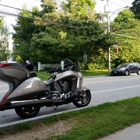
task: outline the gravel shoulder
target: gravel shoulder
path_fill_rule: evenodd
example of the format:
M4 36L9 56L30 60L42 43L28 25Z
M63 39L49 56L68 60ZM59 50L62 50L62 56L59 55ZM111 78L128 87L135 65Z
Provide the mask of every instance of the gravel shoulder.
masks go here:
M7 136L3 135L5 136L0 136L0 139L5 140L28 140L43 139L48 139L52 136L60 135L64 134L69 130L75 125L75 123L67 120L68 121L63 120L65 121L60 120L62 121L57 121L59 122L46 126L48 125L43 125L42 123L42 125L38 127L37 125L37 127L30 130L26 130L18 132L15 134L5 135Z

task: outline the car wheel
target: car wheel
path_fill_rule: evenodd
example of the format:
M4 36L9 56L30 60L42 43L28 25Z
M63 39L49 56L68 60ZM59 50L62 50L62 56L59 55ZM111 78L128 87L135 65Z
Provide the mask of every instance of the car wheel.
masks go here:
M128 70L126 70L125 73L126 77L127 76L130 74Z
M140 75L140 70L138 70L137 73L137 75Z

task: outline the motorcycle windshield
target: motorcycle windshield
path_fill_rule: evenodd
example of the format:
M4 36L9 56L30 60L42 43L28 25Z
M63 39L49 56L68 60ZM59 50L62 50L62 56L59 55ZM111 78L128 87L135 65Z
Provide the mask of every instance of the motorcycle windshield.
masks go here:
M76 61L74 64L70 59L67 58L63 59L65 67L67 65L73 65L73 66L72 70L77 72L81 72L81 69L79 61Z
M70 59L66 58L64 60L63 58L64 64L65 65L69 65L74 64Z

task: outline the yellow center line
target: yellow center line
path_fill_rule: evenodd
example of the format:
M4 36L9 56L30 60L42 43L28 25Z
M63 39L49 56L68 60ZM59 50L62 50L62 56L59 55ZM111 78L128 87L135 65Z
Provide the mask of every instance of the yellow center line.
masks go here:
M0 90L0 93L5 93L9 90Z

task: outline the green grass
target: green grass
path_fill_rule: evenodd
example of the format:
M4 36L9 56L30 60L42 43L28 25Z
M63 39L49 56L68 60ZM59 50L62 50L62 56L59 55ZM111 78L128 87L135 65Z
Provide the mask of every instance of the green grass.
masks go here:
M140 122L140 97L136 97L138 98L129 99L121 101L118 101L114 103L107 103L94 107L92 107L75 112L72 112L71 115L78 123L69 131L65 135L54 137L55 140L93 140L103 136L105 136L118 130L122 129L135 123L136 123Z
M83 76L94 76L105 75L109 75L109 74L108 70L96 70L92 71L88 70L83 70L82 72ZM41 72L36 72L39 78L44 81L48 81L47 80L50 76L48 73L44 71L39 71Z
M87 108L76 111L69 112L49 117L45 118L44 120L40 120L31 122L26 122L13 126L14 127L4 128L0 129L0 140L4 134L5 135L12 134L17 132L21 132L25 130L29 132L33 130L33 128L35 128L42 125L48 125L50 126L56 122L63 120L65 120L69 123L71 123L71 121L75 121L75 125L68 131L67 131L65 135L54 136L52 135L49 139L52 140L94 140L101 137L105 136L116 131L124 128L133 124L140 122L140 97L136 97L134 98L128 99L115 102L111 103L105 103L100 105ZM47 140L48 138L43 138Z
M109 74L108 70L92 70L94 71L87 70L83 70L82 72L83 76L94 76L105 75L109 75Z
M39 71L41 72L36 72L38 77L42 80L45 81L47 81L50 76L47 72L43 71Z

